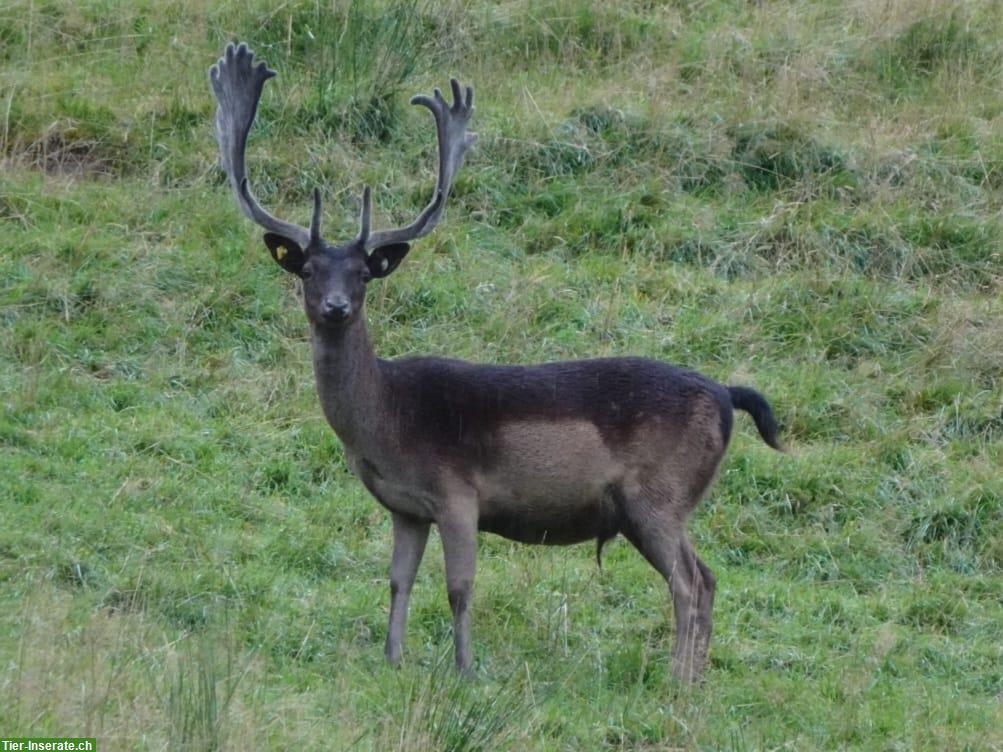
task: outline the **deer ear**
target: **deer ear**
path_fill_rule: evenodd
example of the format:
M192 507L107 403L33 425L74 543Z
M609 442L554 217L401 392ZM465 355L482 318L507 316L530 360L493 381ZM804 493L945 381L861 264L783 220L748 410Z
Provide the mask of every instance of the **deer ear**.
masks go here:
M394 271L410 250L410 243L403 242L385 245L374 249L367 259L368 268L373 278L385 277Z
M306 260L306 256L304 252L296 242L282 235L269 232L264 235L264 241L276 262L287 272L298 274Z

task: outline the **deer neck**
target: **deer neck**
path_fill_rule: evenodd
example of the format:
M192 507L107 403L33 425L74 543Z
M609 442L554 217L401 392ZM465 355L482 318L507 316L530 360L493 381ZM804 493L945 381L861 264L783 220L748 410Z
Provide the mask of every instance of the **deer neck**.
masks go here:
M334 330L311 326L311 336L316 385L325 416L343 443L350 447L365 451L365 445L374 439L380 422L377 418L381 404L382 374L370 341L364 319L364 313L360 312L359 316L347 326Z

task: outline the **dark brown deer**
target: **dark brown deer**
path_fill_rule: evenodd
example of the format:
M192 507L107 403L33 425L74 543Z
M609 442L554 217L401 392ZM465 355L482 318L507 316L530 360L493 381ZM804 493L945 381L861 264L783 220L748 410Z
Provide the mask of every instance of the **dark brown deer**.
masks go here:
M277 219L260 206L249 189L244 148L265 81L275 75L244 45L229 45L209 76L217 98L216 130L223 165L243 213L267 230L264 240L277 264L302 280L304 306L310 326L316 384L324 414L343 444L349 466L392 517L393 539L390 616L385 652L390 662L400 661L410 593L432 523L438 525L444 550L448 599L452 610L456 664L464 672L471 672L470 612L478 531L492 532L520 542L563 545L596 539L598 558L604 543L621 532L667 581L673 601L676 629L672 671L685 682L698 678L706 661L716 578L696 555L685 533L686 520L711 483L730 439L734 407L750 413L764 441L779 450L776 421L765 399L751 388L725 387L697 373L642 358L611 358L532 365L482 365L435 357L382 360L373 353L363 311L367 283L394 271L408 252L411 242L428 234L439 222L455 175L476 136L465 129L473 111L473 91L452 80L452 106L438 92L411 100L430 109L436 121L439 160L438 179L433 199L412 224L399 229L371 232L371 190L363 189L360 233L346 244L330 245L320 236L321 194L315 189L310 229Z

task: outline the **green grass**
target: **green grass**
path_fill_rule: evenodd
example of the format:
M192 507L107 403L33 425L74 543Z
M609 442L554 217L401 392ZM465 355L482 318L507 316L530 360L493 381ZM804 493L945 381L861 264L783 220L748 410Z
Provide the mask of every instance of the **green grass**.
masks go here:
M102 749L860 749L1003 749L1003 82L1003 13L998 2L629 2L599 6L583 0L341 3L78 3L17 0L0 10L0 395L0 734L97 736ZM473 614L478 680L460 683L449 669L451 640L439 541L434 534L415 588L404 667L383 665L390 521L349 472L314 396L306 327L294 284L267 257L256 229L242 219L217 167L206 70L230 39L244 39L281 74L267 89L248 154L257 194L279 214L305 223L313 185L323 186L329 236L353 233L360 185L373 183L381 223L408 221L428 198L435 145L428 118L405 101L454 75L477 85L479 142L457 182L443 226L370 293L369 322L381 355L448 354L490 363L638 353L694 367L723 382L754 384L772 399L791 454L766 449L743 417L715 489L690 522L695 545L720 578L710 667L704 685L684 691L670 680L671 611L663 582L623 540L609 544L599 571L590 546L539 549L483 536Z

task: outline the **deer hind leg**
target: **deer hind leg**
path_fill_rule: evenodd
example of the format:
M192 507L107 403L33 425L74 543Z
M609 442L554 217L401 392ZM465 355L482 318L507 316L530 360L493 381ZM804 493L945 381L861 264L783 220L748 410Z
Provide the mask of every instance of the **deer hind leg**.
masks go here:
M673 673L684 682L693 682L699 679L706 664L712 631L712 611L716 587L716 579L709 567L698 557L687 539L682 537L677 548L676 563L669 582L672 595L677 633L673 653Z
M683 522L664 513L665 507L628 504L624 534L666 581L672 597L676 632L672 656L673 674L683 682L692 683L699 679L706 663L712 628L712 612L716 583L713 573L696 555L684 532Z

